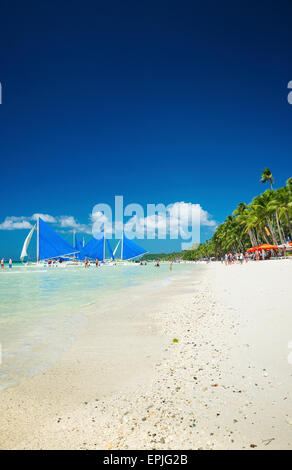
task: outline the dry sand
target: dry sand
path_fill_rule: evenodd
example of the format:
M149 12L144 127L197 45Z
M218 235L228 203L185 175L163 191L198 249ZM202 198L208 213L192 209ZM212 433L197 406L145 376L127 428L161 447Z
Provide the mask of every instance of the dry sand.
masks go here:
M290 449L292 444L292 405L291 401L292 365L288 363L289 344L292 340L291 278L292 261L279 261L251 262L245 265L226 266L216 263L203 267L201 274L175 281L161 291L153 292L146 302L142 295L114 309L110 308L101 325L99 314L89 316L87 327L78 337L69 351L63 355L56 365L41 375L25 380L19 385L1 392L0 415L0 449L263 449Z

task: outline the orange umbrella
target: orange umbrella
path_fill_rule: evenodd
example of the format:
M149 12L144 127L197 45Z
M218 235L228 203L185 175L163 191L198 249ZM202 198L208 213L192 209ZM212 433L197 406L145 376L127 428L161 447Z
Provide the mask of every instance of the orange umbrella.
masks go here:
M259 246L258 245L258 250L268 250L268 251L273 249L277 249L278 248L277 245L263 244Z
M252 247L248 249L247 248L247 252L253 252L257 250L259 248L257 247Z

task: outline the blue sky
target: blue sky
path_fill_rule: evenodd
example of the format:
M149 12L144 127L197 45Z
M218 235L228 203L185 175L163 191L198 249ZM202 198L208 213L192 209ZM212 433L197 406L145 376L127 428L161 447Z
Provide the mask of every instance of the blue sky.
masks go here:
M241 200L248 202L264 188L259 182L261 172L266 166L271 168L276 180L276 186L282 186L291 174L291 149L292 106L287 103L287 83L292 80L291 7L288 2L197 2L193 1L103 2L86 0L82 2L1 2L2 23L0 34L0 78L3 102L0 106L1 203L0 214L0 256L18 256L27 230L3 223L7 217L30 217L36 213L48 214L60 221L60 216L74 216L76 223L87 225L93 206L101 202L113 204L115 195L124 195L125 204L133 202L142 204L186 202L201 205L214 221L221 222ZM167 251L179 249L179 242L143 241L143 245L151 251ZM201 239L211 237L213 226L202 226ZM70 239L71 233L64 233L65 238ZM61 229L59 221L54 227Z

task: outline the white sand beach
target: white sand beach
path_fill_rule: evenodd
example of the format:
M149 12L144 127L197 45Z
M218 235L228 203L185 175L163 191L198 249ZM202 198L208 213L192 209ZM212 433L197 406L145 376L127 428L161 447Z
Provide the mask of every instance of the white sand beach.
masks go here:
M217 263L202 266L201 274L175 281L147 297L140 295L111 306L100 328L94 315L89 316L87 324L68 351L50 369L0 393L0 449L292 449L292 360L288 363L288 355L292 353L292 303L291 288L292 260L277 261L251 262L247 264L227 266Z

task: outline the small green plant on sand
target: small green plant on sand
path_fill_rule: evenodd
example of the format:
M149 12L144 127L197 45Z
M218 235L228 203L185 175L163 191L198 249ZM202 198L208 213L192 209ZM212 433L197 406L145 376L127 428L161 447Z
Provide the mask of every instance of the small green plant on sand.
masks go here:
M180 341L176 338L174 338L173 341L173 343L177 343Z

